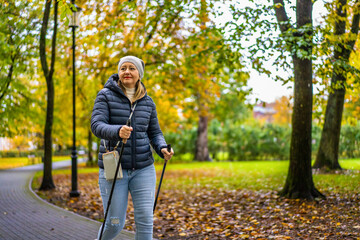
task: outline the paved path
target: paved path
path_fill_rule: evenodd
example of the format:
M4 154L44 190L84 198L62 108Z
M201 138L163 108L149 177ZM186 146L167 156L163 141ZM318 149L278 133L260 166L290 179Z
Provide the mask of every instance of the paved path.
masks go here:
M99 222L78 215L47 203L33 193L30 188L30 181L35 172L42 169L42 164L38 164L21 168L0 171L0 239L13 240L55 240L59 239L84 240L96 240L97 232L100 226ZM134 233L123 231L119 238L123 240L134 239ZM54 162L53 168L65 167L69 165L70 161Z

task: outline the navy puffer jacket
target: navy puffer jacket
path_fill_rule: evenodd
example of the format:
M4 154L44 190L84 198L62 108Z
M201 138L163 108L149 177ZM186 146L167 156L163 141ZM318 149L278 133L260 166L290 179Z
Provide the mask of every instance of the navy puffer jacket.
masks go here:
M140 169L153 164L154 160L151 150L150 144L160 157L164 158L161 149L167 146L158 122L156 107L152 99L146 93L145 96L138 100L134 113L131 120L131 125L133 129L132 133L125 146L121 162L122 169ZM108 150L112 151L116 145L118 141L122 141L119 135L120 128L125 124L130 115L131 109L131 103L117 83L119 79L118 74L113 74L108 80L101 91L100 90L96 98L91 119L91 129L95 136L101 139L98 161L98 167L103 168L102 154L106 152L104 145L104 141ZM117 150L120 151L121 143L120 143Z

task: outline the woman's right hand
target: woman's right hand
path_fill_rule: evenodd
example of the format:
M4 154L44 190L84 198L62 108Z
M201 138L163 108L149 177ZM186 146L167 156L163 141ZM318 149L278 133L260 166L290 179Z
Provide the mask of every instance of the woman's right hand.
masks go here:
M125 125L120 129L119 134L120 138L124 139L128 139L130 137L131 133L132 130L133 132L133 128Z

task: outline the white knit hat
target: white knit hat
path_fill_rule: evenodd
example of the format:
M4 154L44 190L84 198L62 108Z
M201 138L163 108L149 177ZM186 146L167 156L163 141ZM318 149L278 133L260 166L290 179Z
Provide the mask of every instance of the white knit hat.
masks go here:
M126 62L130 62L130 63L134 64L137 69L139 73L140 79L142 79L143 78L145 65L143 61L143 60L140 59L134 56L125 56L120 59L118 66L118 73L120 70L120 68L122 64Z

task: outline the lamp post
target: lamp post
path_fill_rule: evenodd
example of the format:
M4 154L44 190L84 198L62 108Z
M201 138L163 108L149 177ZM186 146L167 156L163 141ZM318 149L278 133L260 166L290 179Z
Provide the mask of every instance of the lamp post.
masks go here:
M76 93L75 86L75 78L76 74L75 67L75 29L79 26L78 23L78 17L79 13L82 9L80 8L74 4L74 0L72 0L72 4L76 7L76 10L72 9L73 13L71 17L70 18L70 23L69 27L72 28L73 46L72 44L73 54L73 145L72 150L71 161L72 179L71 177L72 185L71 191L70 193L70 197L78 197L80 196L80 192L78 191L77 180L77 160L76 139L76 110L75 91Z

